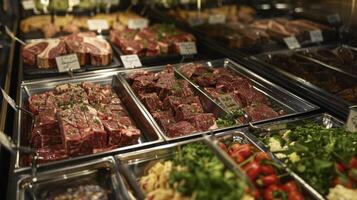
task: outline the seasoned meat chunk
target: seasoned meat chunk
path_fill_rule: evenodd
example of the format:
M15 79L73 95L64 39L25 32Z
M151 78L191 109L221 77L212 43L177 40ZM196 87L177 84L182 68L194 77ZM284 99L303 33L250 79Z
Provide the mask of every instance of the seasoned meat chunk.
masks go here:
M186 121L181 121L177 123L170 126L167 132L167 135L170 137L174 137L186 135L191 134L197 131L193 125Z
M182 104L178 106L175 112L176 113L176 117L175 115L177 121L183 120L187 120L191 117L198 113L203 113L203 110L200 104L194 103L190 104Z
M206 131L210 129L211 128L216 128L218 127L214 127L216 119L212 113L199 113L201 114L197 114L191 117L189 120L190 123L195 126L196 129L200 131Z
M154 112L158 110L162 110L162 103L157 94L155 93L149 93L145 94L141 94L139 97L140 99L146 107L150 112Z

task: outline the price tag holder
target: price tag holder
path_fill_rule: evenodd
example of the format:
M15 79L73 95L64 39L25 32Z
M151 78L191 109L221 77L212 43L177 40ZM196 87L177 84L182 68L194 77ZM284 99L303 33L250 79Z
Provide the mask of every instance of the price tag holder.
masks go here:
M22 5L24 10L30 10L35 9L35 4L33 0L24 0L26 1L22 1Z
M224 107L230 111L238 110L242 108L238 105L238 104L230 94L226 94L219 96L219 98L218 99Z
M327 16L327 19L330 24L337 24L342 21L341 20L341 19L339 14L333 14L335 15L331 15Z
M194 42L182 42L180 43L179 44L179 51L181 55L192 55L197 54L197 50L196 43Z
M224 24L226 21L226 16L224 15L218 14L214 14L216 15L210 15L208 21L209 24Z
M138 56L139 55L134 54L132 55L126 55L120 56L121 59L125 68L130 68L141 67L142 65L142 64Z
M1 88L1 90L3 97L14 110L17 111L18 109L15 101Z
M80 66L77 55L75 54L70 54L68 55L56 57L56 62L58 69L58 70L60 73L67 72L71 70L72 70L80 69Z
M284 38L284 42L285 42L289 49L296 49L301 47L297 39L295 38L297 37L291 36L293 37L288 37Z
M147 28L149 23L149 20L145 18L140 18L136 19L130 19L128 22L128 28L133 29L140 29Z
M202 17L198 17L198 16L196 17L190 17L189 20L189 24L192 26L199 26L203 24L204 24L204 19Z
M314 31L310 31L309 34L310 34L311 42L317 43L319 42L323 42L324 38L323 40L323 35L321 30L312 30Z
M88 29L91 30L105 30L109 29L109 25L107 20L101 19L89 19L91 20L87 20Z
M346 124L347 128L347 130L353 132L357 132L357 105L355 106L351 106L350 109L347 122Z

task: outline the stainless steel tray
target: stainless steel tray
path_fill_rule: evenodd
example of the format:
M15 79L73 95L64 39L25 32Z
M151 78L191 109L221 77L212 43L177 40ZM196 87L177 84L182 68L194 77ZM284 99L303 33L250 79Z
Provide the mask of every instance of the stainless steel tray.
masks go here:
M232 131L231 131L219 134L216 135L216 141L224 142L231 142L229 143L237 142L241 144L243 143L246 144L250 144L254 146L259 150L266 153L272 157L274 162L282 167L284 166L279 162L281 161L277 160L269 150L260 144L257 143L245 134L245 133L238 130L234 130ZM302 182L300 177L296 176L296 174L288 169L289 168L284 168L285 173L289 173L289 176L282 179L283 183L288 181L290 180L294 180L298 183L301 188L302 193L306 199L320 199L320 195L310 186L303 181ZM231 159L233 158L231 158L227 155L229 159Z
M280 118L293 116L298 114L305 113L320 108L308 102L284 89L248 70L241 65L229 59L222 59L200 63L207 67L214 68L222 68L220 67L228 68L232 70L239 75L244 77L250 80L254 88L262 93L267 96L269 100L272 105L273 109L278 110L283 110L285 114L278 117L260 121L255 122L257 123L280 119ZM214 101L218 104L220 104L220 102L211 97L205 90L205 89L199 86L193 81L185 77L186 79L197 87ZM181 74L177 69L176 67L176 71ZM228 110L225 111L228 112Z
M21 88L20 99L19 106L26 108L27 102L29 96L53 89L56 85L66 83L79 83L85 81L104 84L112 84L113 88L119 96L129 112L129 114L142 133L138 144L119 148L104 152L83 156L70 158L65 160L51 162L51 164L56 164L73 160L95 157L121 152L125 152L140 148L142 148L159 143L164 141L160 134L158 134L156 129L151 124L147 118L130 98L130 96L122 95L122 89L116 75L119 71L109 71L102 73L90 73L87 75L81 76L77 76L74 78L57 78L44 80L32 81L22 83ZM17 114L16 120L17 124L13 138L17 141L17 144L26 145L27 140L30 117L20 110ZM26 166L21 165L20 159L21 155L17 153L14 164L15 172L22 168L24 169L29 169L24 167ZM50 163L46 163L39 166L45 166Z
M170 141L198 136L204 134L208 134L213 131L220 131L225 129L217 129L210 131L192 133L192 134L176 137L171 137L167 136L157 123L151 114L148 110L139 99L127 81L127 78L130 74L144 70L152 72L158 72L163 70L166 66L156 66L158 67L143 68L135 70L127 71L119 73L118 76L119 80L122 85L119 87L125 88L125 92L123 94L130 96L135 100L142 110L148 117L162 136L166 141ZM199 97L203 106L203 111L213 113L216 117L216 118L225 116L228 113L225 111L205 94L201 92L198 88L191 85L191 88L195 94L195 95ZM175 74L178 79L186 79L183 77L175 71Z
M212 143L208 137L200 138L192 139L172 144L168 144L157 147L152 148L124 154L115 156L115 159L121 164L128 165L129 169L137 181L138 182L141 177L146 175L151 167L157 163L166 160L172 159L180 150L184 145L190 144L198 142L202 142L208 146L212 151L220 160L224 166L235 174L237 178L241 179L247 183L249 188L249 184L251 184L247 178L234 163L234 162L228 159L221 149Z
M108 199L118 200L119 199L127 199L128 196L126 187L118 171L115 161L113 157L107 157L96 160L87 163L58 168L53 170L37 173L36 178L29 175L20 176L16 184L16 192L12 191L12 197L7 199L27 200L25 199L50 199L52 195L57 195L66 192L67 188L76 187L83 185L97 185L107 191Z
M309 82L303 78L299 77L299 74L294 74L287 71L279 67L264 61L273 55L278 54L283 54L290 55L294 53L294 51L289 50L284 51L279 51L261 54L256 56L252 56L251 58L255 63L256 67L264 74L268 75L277 82L288 87L293 90L298 94L307 96L306 98L320 105L331 112L332 112L341 117L346 117L348 111L348 107L352 105L352 102L348 102L340 97L325 89L322 89L321 87ZM355 80L349 76L344 75L346 74L339 73L332 69L315 62L302 56L300 57L313 65L316 65L316 67L320 67L330 73L333 73L339 77L340 82L350 82L354 84ZM322 75L321 78L325 78Z
M326 113L321 113L323 114L318 114L309 116L301 117L279 121L259 125L257 126L261 128L270 129L272 132L277 131L282 131L294 128L307 122L314 122L318 124L322 125L327 128L340 127L344 125L344 123L338 119ZM296 173L287 167L285 163L279 159L272 153L270 151L262 141L258 139L257 134L260 134L255 131L249 128L245 128L240 131L248 137L251 142L257 144L259 148L266 152L269 152L273 159L288 170L293 177L310 192L312 196L318 199L325 199L324 196L317 191L311 186L300 176ZM224 136L226 134L220 134L216 137Z
M347 66L341 65L343 66L337 66L329 64L323 61L318 59L319 58L314 58L307 55L303 55L305 54L303 53L314 52L320 49L328 49L332 50L340 47L348 49L357 53L357 49L353 47L346 45L325 45L323 46L313 47L301 49L296 50L297 53L305 58L314 62L318 64L326 67L335 71L339 73L341 73L352 78L356 79L357 82L357 69L354 70L350 67L352 66ZM350 70L348 69L351 68Z

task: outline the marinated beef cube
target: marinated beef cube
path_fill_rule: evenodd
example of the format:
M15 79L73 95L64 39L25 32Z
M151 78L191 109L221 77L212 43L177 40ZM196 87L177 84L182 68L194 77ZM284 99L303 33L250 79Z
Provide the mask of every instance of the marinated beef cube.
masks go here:
M130 118L126 116L123 116L119 118L118 117L117 121L121 127L122 126L123 128L127 128L132 126L133 124L133 123Z
M51 130L57 127L58 122L56 114L56 110L52 108L53 109L47 108L49 109L45 109L40 112L37 118L38 118L38 126L42 127L40 128L46 130ZM50 132L45 132L50 134L52 133Z
M137 72L136 72L129 75L128 78L129 83L132 84L138 77L139 79L143 76L150 76L154 77L154 73L147 71L142 70Z
M53 129L51 135L45 134L43 134L42 129L39 127L35 127L32 132L31 138L30 141L31 147L36 148L41 148L55 145L62 144L62 137L60 133L59 128Z
M206 131L213 128L217 128L215 122L216 120L213 114L211 113L203 113L201 114L197 114L193 116L189 119L189 121L197 130L202 131Z
M264 104L255 104L257 105L252 105L245 108L244 109L247 114L251 117L252 121L257 121L274 118L279 116L280 115L276 112L270 107Z
M204 88L206 92L208 92L211 96L212 97L215 99L218 99L222 94L220 90L212 87L206 87Z
M171 125L175 123L175 120L173 115L171 111L161 111L163 112L158 112L152 113L153 117L160 127L166 132Z
M104 148L107 144L107 139L108 141L107 134L101 121L98 116L98 112L93 108L89 106L88 107L88 111L86 112L84 112L86 119L91 131L92 131L93 136L92 140L93 148L97 149L100 148Z
M28 99L29 105L29 109L32 113L37 114L40 112L38 111L44 109L45 105L46 105L47 93L42 93L44 94L37 94L29 97L29 101Z
M196 83L202 87L207 87L214 86L216 83L216 79L214 75L215 74L209 73L205 73L207 74L204 74L196 78L195 79Z
M186 120L187 120L191 117L198 113L203 113L203 110L200 104L194 103L190 104L183 104L179 105L175 111L175 117L177 121Z
M120 144L121 140L121 132L122 128L117 121L111 120L104 120L102 121L106 131L107 131L108 137L108 146L117 146Z
M246 88L242 88L238 91L239 90L234 91L234 94L238 95L241 100L242 100L243 105L247 106L252 104L255 103L260 103L264 104L268 102L268 101L265 95L252 87L244 87Z
M65 151L64 145L56 145L54 146L50 146L36 149L36 152L38 156L38 162L41 163L47 162L60 160L64 159L68 157Z
M116 146L116 147L120 146L124 146L137 143L140 136L140 130L137 129L131 126L129 126L130 120L126 119L123 118L120 122L112 120L103 121L103 123L108 134L108 146Z
M187 121L181 121L177 123L170 126L167 132L167 135L170 137L175 137L179 136L188 135L193 133L197 131L194 126Z
M88 125L84 115L85 114L80 111L81 107L83 110L83 104L82 107L78 106L72 110L70 109L59 112L58 116L60 129L62 133L64 140L64 144L66 148L66 153L70 156L74 156L90 154L93 152L93 143L92 145L93 137L93 133Z
M172 111L176 110L179 105L186 103L184 98L175 96L169 96L164 99L163 106L164 110L167 110Z
M83 90L79 84L73 84L67 83L69 84L65 84L57 85L54 89L54 93L57 94L62 94L68 92L72 92L80 90Z
M139 95L140 100L141 100L146 107L150 112L154 112L160 110L162 110L162 103L157 94L155 93L149 93L147 94L143 94Z
M187 63L189 64L181 65L179 69L182 74L187 77L190 78L193 76L200 76L206 73L212 73L213 70L209 68L202 65L203 64Z
M185 80L178 80L176 82L172 88L172 95L176 96L185 97L193 96L194 94L192 90L189 82Z
M137 144L140 136L141 135L141 131L138 129L131 127L130 127L126 129L122 129L121 134L121 139L120 146L126 146L130 145Z

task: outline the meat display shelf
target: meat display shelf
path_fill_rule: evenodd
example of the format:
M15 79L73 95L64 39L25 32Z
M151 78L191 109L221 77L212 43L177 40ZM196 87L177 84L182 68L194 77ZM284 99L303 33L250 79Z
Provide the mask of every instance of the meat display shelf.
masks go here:
M338 69L332 69L333 67L324 65L319 62L298 54L294 54L295 51L285 50L287 51L279 51L252 56L251 58L253 62L251 64L256 67L261 74L265 75L269 74L270 78L282 85L287 85L288 88L293 90L297 94L303 96L309 100L318 104L333 113L342 118L347 117L348 109L353 103L343 99L334 94L329 91L318 86L301 77L303 73L294 72L296 73L286 71L286 69L299 71L303 70L312 71L319 69L321 71L319 76L314 72L306 74L310 76L315 76L315 79L323 81L319 84L323 84L329 78L333 78L330 76L336 76L338 83L345 85L346 89L355 87L356 79L344 73L340 73ZM293 55L294 55L303 62L303 65L298 65L299 69L295 69L291 66L285 69L283 69L277 65L282 65L282 61L275 65L267 62L267 60L271 60L274 55L282 55L288 58ZM332 86L337 85L333 83L328 83ZM304 49L300 49L299 51L304 51Z
M34 199L53 199L61 195L71 195L75 194L75 189L79 187L94 186L95 188L82 189L82 191L78 191L76 194L82 197L86 195L95 196L110 200L124 199L128 199L128 191L123 179L118 170L117 164L112 156L103 158L84 163L54 169L37 173L34 177L30 175L20 175L13 179L12 180L12 190L10 190L9 199L23 200ZM101 188L99 190L93 190Z
M57 68L42 69L37 67L38 66L27 66L25 63L24 65L22 57L23 55L21 50L20 57L20 68L24 69L23 70L25 80L30 79L37 79L47 77L60 76L61 74L58 70ZM83 66L79 69L74 70L73 73L79 73L87 71L91 71L109 69L114 68L122 68L122 64L117 57L113 49L113 45L111 45L112 51L112 60L109 65L101 66L94 66L89 63ZM44 41L47 39L34 39L30 40L26 40L27 43ZM106 39L109 44L111 44L111 42Z
M270 133L278 132L280 133L284 131L290 130L305 124L309 122L315 123L322 126L328 128L326 129L333 128L337 128L341 127L345 124L338 119L326 113L321 113L323 114L319 114L313 115L300 117L279 121L271 122L264 124L258 125L259 128L263 128L260 133L259 130L255 130L248 128L243 128L237 132L229 133L221 133L216 135L217 138L228 138L235 137L235 134L244 135L248 138L250 142L257 145L259 149L263 150L265 152L269 153L275 162L277 162L285 168L300 184L306 188L315 199L320 199L322 200L326 198L310 185L304 179L291 169L282 161L275 155L268 148L262 141L258 139L258 134L266 134L263 130L270 130Z
M356 58L357 52L357 48L353 47L341 44L343 45L327 45L315 47L306 48L295 51L301 55L310 60L322 65L335 71L351 77L357 80L357 67L353 64Z
M247 46L243 46L240 48L229 48L229 42L223 40L208 36L205 32L211 31L213 32L212 28L202 29L202 26L190 26L189 22L182 21L160 10L156 9L151 9L149 13L149 17L161 19L163 21L170 21L175 23L179 27L184 30L188 31L192 33L202 42L206 43L211 46L219 46L223 51L226 56L233 55L232 58L240 59L246 56L259 54L264 52L268 52L286 49L288 48L282 37L280 38L272 38L268 40L264 43L259 43ZM322 30L323 43L334 41L338 40L337 32L335 28L331 26L332 29ZM278 19L282 17L288 19L295 19L299 16L289 13L284 13L277 16L271 13L270 14L261 16L256 16L256 20L274 19ZM298 40L301 46L307 47L313 45L319 45L320 43L310 42L310 36L308 32L304 32L304 33L296 37ZM218 23L210 26L218 26L223 25ZM217 31L223 31L223 28L217 28L216 32ZM255 34L259 36L263 34L257 33ZM190 15L186 15L194 17L195 15ZM245 40L249 41L250 37ZM236 28L240 27L236 24ZM243 27L243 31L247 31L244 28ZM207 17L208 13L204 16ZM250 31L246 32L250 33Z
M91 73L81 76L77 76L74 78L57 78L23 82L21 86L21 89L19 106L28 110L28 100L30 96L52 90L58 85L63 84L73 84L85 82L105 84L111 84L113 89L117 94L128 112L132 120L134 120L135 124L141 131L141 135L137 144L126 146L103 152L77 157L72 157L68 159L42 164L39 165L47 166L53 164L62 164L73 160L86 159L111 154L115 152L123 152L150 146L156 144L158 144L164 141L162 137L151 124L147 119L146 114L141 112L140 108L139 108L131 97L122 92L124 90L118 80L116 75L119 71L110 71L102 73ZM17 144L28 145L32 127L31 128L32 121L30 116L21 111L17 113L16 120L16 128L13 137ZM13 167L16 172L30 169L29 167L23 166L26 156L18 153L13 159Z
M287 117L310 112L320 108L296 96L276 85L257 75L238 64L228 59L222 59L218 60L201 62L196 62L208 67L226 67L247 78L253 83L255 89L263 93L277 106L287 112L281 116L272 119L257 121L256 123L272 120L276 120ZM139 70L132 70L119 73L119 79L125 89L125 93L137 101L143 111L149 118L156 128L164 138L165 140L169 141L191 137L209 133L222 131L227 128L219 128L215 130L210 130L203 132L197 132L193 134L174 137L167 136L152 115L140 100L131 87L127 79L129 75L138 72L142 72L142 70L152 72L157 72L163 70L165 66L157 66L159 67L143 68ZM208 95L204 92L196 85L189 81L195 94L198 94L203 104L207 104L204 111L214 113L216 117L223 117L229 112L225 110L219 105ZM174 65L175 73L176 76L182 79L187 79L178 72L177 68L185 64L178 64ZM239 127L241 125L237 125L229 128Z

